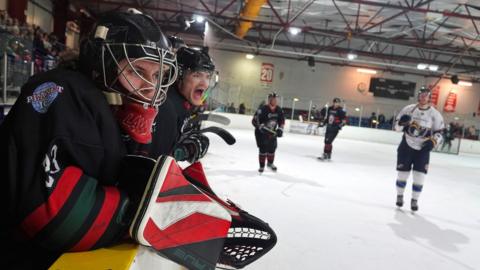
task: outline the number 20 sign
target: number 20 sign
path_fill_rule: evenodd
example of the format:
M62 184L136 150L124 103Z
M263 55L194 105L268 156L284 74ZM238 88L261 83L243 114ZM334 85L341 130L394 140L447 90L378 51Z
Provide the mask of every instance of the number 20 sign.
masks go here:
M269 63L262 63L261 71L260 80L262 83L271 83L273 82L274 66L273 64Z

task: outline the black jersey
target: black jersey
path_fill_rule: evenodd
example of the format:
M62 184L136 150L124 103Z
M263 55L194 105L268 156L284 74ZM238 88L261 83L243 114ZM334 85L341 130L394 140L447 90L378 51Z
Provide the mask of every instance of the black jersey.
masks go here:
M342 126L342 122L346 121L346 113L342 107L339 107L335 108L331 106L327 108L323 108L320 113L321 118L321 122L322 121L329 126L336 127Z
M126 152L119 127L104 96L87 77L78 72L64 69L56 69L33 77L23 86L19 97L0 127L0 154L3 160L0 164L2 187L0 197L3 212L1 222L1 242L9 249L1 255L2 263L20 265L27 269L26 264L31 263L35 269L43 269L60 253L71 250L87 250L110 244L123 234L127 225L120 222L127 201L125 193L116 188L118 173L121 161ZM13 266L4 269L18 269Z
M279 127L283 127L285 120L284 116L283 111L278 105L273 109L268 105L264 105L258 109L252 120L252 123L257 130L259 129L260 125L264 125L267 129L275 130Z
M182 128L191 115L193 106L180 94L176 88L173 88L168 90L166 101L159 107L157 116L156 116L152 132L152 142L148 144L141 144L129 139L128 140L127 145L129 152L157 159L161 155L172 155L172 151L182 132Z

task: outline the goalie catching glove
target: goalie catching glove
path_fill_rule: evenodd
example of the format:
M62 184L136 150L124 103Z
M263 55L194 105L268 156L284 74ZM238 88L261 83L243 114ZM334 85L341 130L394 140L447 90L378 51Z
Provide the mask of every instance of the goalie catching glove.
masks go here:
M276 234L267 223L243 210L232 202L230 200L224 201L217 196L209 185L202 166L200 162L197 162L183 170L184 176L193 184L220 204L231 214L231 224L226 238L217 264L217 268L230 269L240 269L254 262L271 250L275 246L277 239Z

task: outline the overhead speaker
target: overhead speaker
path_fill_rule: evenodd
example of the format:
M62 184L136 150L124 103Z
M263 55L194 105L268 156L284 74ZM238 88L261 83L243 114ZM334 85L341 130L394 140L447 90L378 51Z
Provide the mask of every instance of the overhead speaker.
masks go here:
M453 75L451 78L451 82L454 84L458 84L459 83L459 79L457 75Z
M315 65L315 60L313 56L309 56L307 59L308 65L310 67L314 67Z

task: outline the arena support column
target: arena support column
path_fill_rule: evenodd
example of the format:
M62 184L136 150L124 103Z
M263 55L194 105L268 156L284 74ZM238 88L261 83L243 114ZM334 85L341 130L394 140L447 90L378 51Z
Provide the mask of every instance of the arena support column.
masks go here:
M66 32L66 26L68 18L67 14L69 13L69 0L56 0L52 2L54 3L53 11L54 25L54 29L53 31L56 36L61 43L65 44L66 38L65 34Z
M7 11L10 17L18 19L20 23L25 22L26 20L26 15L25 15L27 8L28 0L8 0L7 3Z

